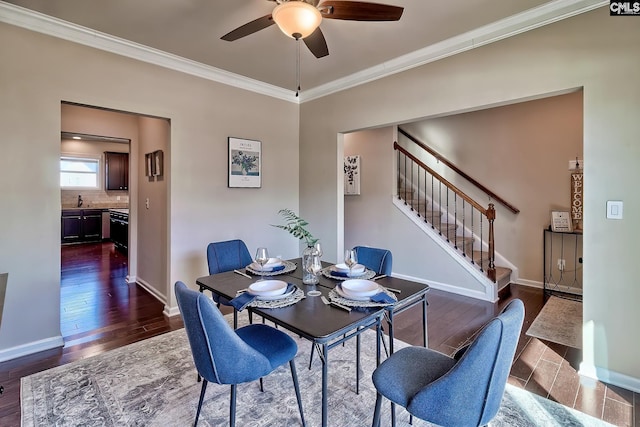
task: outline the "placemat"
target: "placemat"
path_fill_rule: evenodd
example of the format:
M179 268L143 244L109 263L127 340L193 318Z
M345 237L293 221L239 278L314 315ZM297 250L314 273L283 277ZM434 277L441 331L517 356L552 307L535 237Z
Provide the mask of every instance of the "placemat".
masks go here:
M347 277L335 276L331 275L331 266L322 269L322 275L328 278L336 280L342 281L350 279L362 279L367 280L372 278L376 276L376 272L367 268L364 274L356 277Z
M260 300L256 298L255 300L248 304L248 307L257 308L269 309L286 307L294 304L305 298L304 291L296 286L296 290L292 294L287 297L281 299L273 300Z
M260 272L259 270L255 270L249 266L245 267L246 271L254 275L261 276L274 276L289 273L296 270L297 266L294 262L283 260L283 263L285 267L284 269L272 272Z

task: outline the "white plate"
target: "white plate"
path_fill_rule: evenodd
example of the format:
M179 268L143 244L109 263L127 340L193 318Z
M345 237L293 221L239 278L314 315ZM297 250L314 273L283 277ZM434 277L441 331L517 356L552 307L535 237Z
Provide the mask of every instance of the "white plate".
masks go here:
M263 297L280 296L286 292L287 286L287 282L279 280L263 280L252 283L248 288L248 292L254 295Z
M369 297L374 295L379 292L379 286L375 282L367 280L357 279L350 279L342 282L341 287L345 294L350 295L356 297Z
M332 267L333 270L336 271L343 273L348 273L349 271L349 267L344 263L340 263L333 266ZM357 264L353 266L351 270L353 274L360 274L364 273L366 269L364 265L360 264Z
M293 289L288 292L285 292L284 294L273 296L257 296L256 300L269 301L270 301L282 299L290 296L297 290L297 286L293 286Z
M363 297L364 296L353 296L345 293L343 289L342 289L340 285L339 285L335 287L336 292L342 297L348 299L358 301L369 301L371 297L367 296Z

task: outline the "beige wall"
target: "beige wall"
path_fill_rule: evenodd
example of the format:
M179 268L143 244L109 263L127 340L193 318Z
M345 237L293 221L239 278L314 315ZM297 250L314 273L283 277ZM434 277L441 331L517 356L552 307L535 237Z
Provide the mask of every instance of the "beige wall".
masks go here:
M343 196L337 190L342 183L342 140L336 135L356 130L472 110L580 88L584 91L585 218L584 223L584 296L585 348L583 372L596 373L602 378L640 391L640 365L636 362L640 347L634 328L640 321L636 304L640 299L640 287L634 285L640 275L640 265L632 259L640 226L633 218L640 207L640 202L635 183L640 181L640 169L635 166L640 157L638 109L640 56L634 55L640 42L640 27L633 20L610 17L605 7L594 11L396 75L303 104L301 108L300 152L301 171L301 213L311 222L324 220L318 234L325 235L326 248L339 248L342 229ZM604 214L607 200L624 200L625 217L622 221L607 220ZM403 273L395 259L413 260L414 252L407 250L394 253L394 270ZM406 236L398 234L388 244L399 247ZM320 198L307 197L312 189ZM391 218L383 217L376 220L391 222Z
M5 307L0 335L0 361L62 344L60 333L60 206L59 171L61 118L60 103L64 101L168 118L171 122L167 225L163 231L170 251L166 263L166 281L163 285L169 311L177 311L172 286L177 279L194 286L196 278L206 274L205 248L209 241L237 238L244 239L251 251L262 245L288 258L299 255L298 241L268 225L279 221L277 210L284 207L298 210L298 108L296 104L245 91L39 34L5 24L0 24L0 113L3 155L0 159L0 182L2 186L3 208L0 214L0 271L9 273ZM227 136L262 140L264 176L261 189L227 189ZM130 173L139 176L139 163L134 158ZM131 209L138 209L138 202L131 199Z
M139 153L140 163L137 176L138 182L137 226L138 244L138 261L136 279L162 300L166 302L169 289L167 289L168 262L167 229L168 229L167 214L169 210L168 199L168 189L171 176L170 135L170 122L166 120L146 117L139 117L139 134L140 138ZM162 149L164 168L162 176L146 177L144 164L145 153L149 153Z
M404 136L398 135L400 144L409 148L429 165L485 207L492 201L496 206L496 219L495 223L496 251L518 268L519 282L542 286L543 272L542 230L549 226L551 210L570 211L570 181L569 160L582 159L583 123L582 90L572 93L499 107L415 122L401 125L403 129L435 150L470 176L519 209L519 213L515 214L483 193L442 163L438 163ZM576 266L567 266L567 273Z

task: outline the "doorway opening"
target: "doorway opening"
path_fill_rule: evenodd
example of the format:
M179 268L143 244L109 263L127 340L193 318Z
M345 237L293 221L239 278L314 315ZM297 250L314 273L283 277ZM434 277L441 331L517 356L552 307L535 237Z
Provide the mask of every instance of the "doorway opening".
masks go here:
M147 153L164 153L163 158L167 161L171 123L166 119L67 102L61 102L61 160L60 164L61 212L61 332L66 345L98 339L106 333L149 313L140 313L138 305L140 300L159 299L165 285L167 246L157 243L166 239L167 183L168 169L163 167L163 174L150 176L146 173L145 158ZM139 248L144 255L139 263Z

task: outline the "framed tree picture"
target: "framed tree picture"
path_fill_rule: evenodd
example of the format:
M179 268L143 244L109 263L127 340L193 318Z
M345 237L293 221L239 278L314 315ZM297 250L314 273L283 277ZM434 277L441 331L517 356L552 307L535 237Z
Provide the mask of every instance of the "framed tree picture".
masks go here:
M233 188L261 188L261 141L229 137L228 140L228 187Z
M346 156L344 159L344 195L360 195L360 155L354 155L352 156Z

